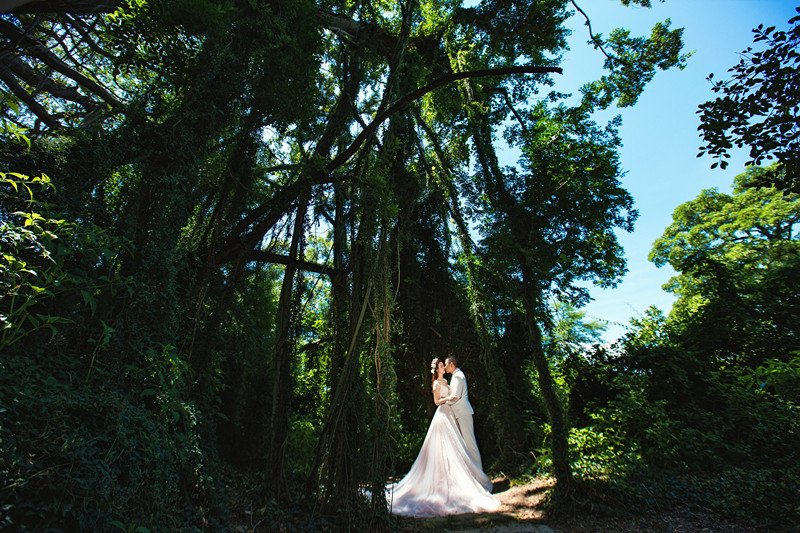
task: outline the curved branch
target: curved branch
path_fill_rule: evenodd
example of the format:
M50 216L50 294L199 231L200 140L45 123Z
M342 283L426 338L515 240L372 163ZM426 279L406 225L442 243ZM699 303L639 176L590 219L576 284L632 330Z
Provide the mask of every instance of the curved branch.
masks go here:
M501 76L513 74L531 74L562 73L562 69L557 67L515 66L492 69L485 69L448 74L404 96L381 113L359 134L350 146L334 158L327 166L325 170L331 172L348 161L358 150L365 141L372 135L383 122L395 113L402 110L414 101L428 93L442 86L462 79L493 76Z
M332 180L306 180L300 179L280 189L268 200L262 204L238 223L231 234L235 235L244 232L256 219L265 214L272 213L271 221L266 227L271 227L283 214L284 210L290 206L296 199L300 193L310 188L314 185L321 184ZM264 225L263 220L260 226Z
M70 15L66 15L66 19L70 22L70 26L74 28L81 36L82 38L80 42L86 44L92 51L101 56L111 59L115 57L115 56L104 49L92 38L90 33L86 26L84 21L79 18Z
M324 11L320 9L321 10L317 10L317 16L325 27L333 31L340 31L344 33L349 37L353 39L357 38L365 24L363 21L356 21L351 18Z
M246 257L249 261L265 262L292 266L298 269L325 275L332 279L346 274L345 272L325 265L302 260L294 259L288 256L262 250L251 250Z
M10 12L19 7L25 4L29 3L34 0L7 0L0 4L0 13Z
M27 44L25 49L33 55L55 70L71 79L96 95L113 107L123 107L123 103L106 89L96 82L66 64L39 41L23 32L15 25L4 20L0 20L0 33L10 39L14 39L22 37L22 42Z
M414 113L415 121L423 130L433 148L437 163L447 178L447 182L440 182L440 185L446 198L446 207L456 224L458 231L458 235L463 248L474 255L477 255L477 247L471 236L463 215L460 210L459 203L454 190L453 181L454 171L448 163L437 134L429 124L423 120L418 110L415 108ZM427 162L427 158L421 145L418 148L422 160Z
M236 235L242 233L260 217L273 211L268 217L268 221L262 221L258 226L265 231L282 216L284 208L292 204L302 191L315 185L334 181L329 172L325 171L323 162L333 145L338 139L338 132L346 129L345 120L353 106L350 101L356 98L359 77L355 65L348 68L348 75L338 99L329 115L324 129L315 147L313 154L306 162L306 167L300 171L300 177L291 184L276 192L274 196L244 217L233 230L232 235ZM255 227L249 234L253 236L255 231L262 231Z
M17 55L9 55L0 61L0 65L5 64L8 70L31 87L44 90L56 97L75 102L90 111L101 105L90 97L82 94L74 88L67 87L56 82L49 78L38 73L23 61Z
M587 14L576 4L574 0L571 0L572 5L585 17L586 21L586 25L588 29L591 40L594 44L609 60L614 60L605 50L602 45L602 41L597 37L593 33L590 20Z
M505 87L499 87L501 88L494 89L490 92L495 92L503 95L506 105L511 111L514 115L517 120L520 124L522 132L526 134L527 132L527 128L521 116L515 108Z
M264 169L263 171L265 174L269 174L281 171L288 170L298 170L301 166L300 164L290 163L285 164L281 164Z
M253 245L274 225L293 204L302 193L315 185L333 181L333 179L316 180L312 179L299 179L275 192L268 200L256 208L235 226L221 247L223 250L215 255L214 260L217 264L224 263L244 246ZM245 232L256 220L263 215L267 215L246 233ZM316 178L325 178L329 175L317 173Z
M57 130L61 128L60 122L53 116L40 104L36 100L33 96L22 88L17 82L14 76L7 72L1 72L0 77L14 95L20 100L25 103L29 110L35 114L37 118L53 130Z
M9 12L18 13L69 13L85 15L108 13L112 13L124 4L122 0L11 0L0 2L0 13L5 13Z
M335 178L330 175L334 170L348 161L377 129L379 125L395 113L402 110L417 99L442 86L461 79L514 74L561 73L562 69L555 67L514 66L494 69L486 69L448 74L404 96L378 115L356 138L350 146L338 155L327 165L319 170L311 171L306 179L300 179L281 189L266 202L262 204L242 219L232 231L226 249L216 256L218 262L224 261L239 249L245 241L257 242L257 235L264 232L281 217L285 209L294 202L299 194L307 188L326 183L333 183L344 178ZM261 221L247 233L243 234L251 224L264 215L269 215L266 219ZM312 158L311 162L312 166L317 158ZM317 156L321 155L318 150L315 150Z

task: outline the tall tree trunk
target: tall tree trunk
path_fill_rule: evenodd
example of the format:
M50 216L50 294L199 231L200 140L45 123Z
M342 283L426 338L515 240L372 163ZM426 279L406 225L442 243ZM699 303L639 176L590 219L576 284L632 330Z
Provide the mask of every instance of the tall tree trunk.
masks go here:
M332 338L330 355L329 386L331 393L326 421L315 450L314 461L307 484L306 490L309 495L316 494L317 501L324 501L325 497L321 488L323 484L322 479L328 466L330 438L329 434L332 430L331 419L335 404L334 400L338 391L337 379L342 377L347 358L348 322L348 301L350 301L350 282L345 275L332 280L332 293L330 311L330 322L332 326ZM342 183L335 183L334 188L333 254L334 268L343 273L347 258L348 223L345 198L347 185Z
M317 449L317 464L312 472L317 482L317 498L321 510L346 516L349 524L354 522L357 500L361 498L358 489L358 479L356 468L361 458L362 443L362 407L359 378L361 347L360 337L365 314L368 306L371 289L371 282L365 288L354 292L351 303L351 315L353 319L350 329L350 336L341 371L333 376L334 382L331 388L331 404ZM354 275L354 284L361 281L360 276Z
M332 279L332 293L330 311L330 322L332 326L332 336L329 374L330 400L326 421L318 442L311 471L306 486L306 491L309 495L316 493L317 499L324 502L325 497L322 480L329 468L331 418L335 405L334 400L338 392L337 387L341 381L348 357L348 342L350 330L348 319L348 304L353 302L358 292L353 289L361 280L354 272L349 280L344 274ZM318 144L315 149L315 156L324 157L341 137L347 126L345 118L354 104L358 93L358 85L361 78L361 61L357 50L343 60L346 64L344 78L341 82L341 93ZM338 272L345 272L348 266L347 256L348 250L348 230L351 222L347 204L351 186L338 180L334 184L333 257L334 269ZM355 271L357 263L356 256L351 256L351 271Z
M330 406L318 447L318 468L314 473L318 483L317 499L321 510L335 513L352 524L357 520L363 520L363 505L365 501L359 487L366 474L364 451L364 406L361 374L364 330L364 321L374 283L374 264L376 255L373 246L377 231L376 207L380 204L370 187L366 184L355 203L361 207L358 217L358 231L350 246L350 262L352 275L350 287L347 334L347 343L340 367L332 357L332 377Z
M271 473L271 482L267 484L268 497L286 497L289 493L286 481L285 446L289 431L289 423L291 400L293 390L292 369L293 348L292 337L292 325L293 291L297 269L290 260L285 267L276 318L276 334L273 369L273 396L270 422L271 434L266 453L266 464ZM302 243L304 235L306 215L308 208L308 195L304 195L297 209L289 254L289 259L298 259L302 252Z
M393 295L392 290L392 270L389 264L389 254L385 226L380 239L377 263L373 310L373 318L375 345L373 353L374 385L372 406L374 410L373 429L370 439L372 443L372 454L370 462L368 485L372 493L369 529L373 531L385 528L386 524L383 520L388 506L384 487L389 475L389 464L391 424L392 398L396 381L393 366L391 351Z
M186 299L183 305L187 310L192 309L190 334L185 341L184 352L198 374L211 372L213 345L209 340L216 333L203 324L221 324L224 320L223 315L229 310L235 298L235 291L230 289L241 283L247 261L245 254L246 247L230 262L225 284L218 282L223 273L214 260L216 248L222 240L225 228L231 226L245 207L252 189L254 157L258 149L256 136L251 133L262 118L255 110L251 110L240 135L230 148L226 169L222 172L223 180L216 188L218 195L210 217L204 221L206 227L201 231L197 255L201 260L195 276L187 277ZM205 299L215 302L213 311L203 317Z
M568 427L563 407L557 395L549 363L542 345L542 334L537 319L536 295L531 294L534 289L530 288L533 282L531 269L523 265L523 302L526 324L530 338L532 356L537 372L539 385L551 427L551 449L557 494L562 495L570 492L573 482L572 471L570 466L568 450Z

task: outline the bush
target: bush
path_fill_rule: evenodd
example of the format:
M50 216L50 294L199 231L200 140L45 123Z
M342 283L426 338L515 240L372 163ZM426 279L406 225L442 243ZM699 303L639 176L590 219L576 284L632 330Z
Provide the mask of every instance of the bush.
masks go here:
M188 404L177 422L145 407L142 396L108 389L97 379L84 384L68 381L75 373L75 360L56 366L52 360L43 366L25 355L2 359L0 370L0 404L5 406L0 424L0 498L3 502L3 525L21 531L109 531L111 521L131 522L155 530L201 529L202 524L215 516L205 516L200 504L212 507L218 493L213 477L208 475L198 431L192 422L197 418Z
M32 200L36 194L46 195L51 186L45 177L34 180L17 174L1 176L0 265L2 335L0 347L0 506L0 527L21 531L108 531L114 529L183 531L221 529L226 513L210 429L200 421L207 420L186 397L189 384L188 366L171 346L152 347L132 360L116 352L115 331L95 315L99 302L113 300L116 292L133 290L129 281L116 274L115 257L125 249L125 243L90 225L62 220L50 213L49 205Z

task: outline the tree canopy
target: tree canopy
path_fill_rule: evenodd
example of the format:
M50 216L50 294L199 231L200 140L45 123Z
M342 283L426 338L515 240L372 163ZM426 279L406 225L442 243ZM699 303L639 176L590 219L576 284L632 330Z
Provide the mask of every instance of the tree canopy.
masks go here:
M760 166L774 158L780 165L772 167L772 172L758 174L756 184L768 186L773 183L784 191L800 192L800 163L797 156L800 139L798 112L800 108L800 88L795 75L800 65L800 16L795 16L788 21L790 29L780 30L773 26L765 28L763 24L753 30L756 49L750 47L741 53L742 58L738 64L729 69L731 80L713 81L713 91L722 95L699 106L700 130L705 143L699 154L708 153L719 160L711 165L726 168L728 153L734 146L749 148L750 165Z
M775 168L752 168L735 178L733 195L723 194L716 190L705 190L697 198L680 206L675 210L672 223L655 243L650 259L660 266L668 263L679 273L665 287L679 297L671 313L707 332L700 340L705 346L705 351L723 358L743 358L751 365L761 364L768 356L786 359L793 350L800 348L796 336L799 324L793 310L797 308L797 293L794 281L798 272L798 224L800 220L800 206L797 193L783 194L775 188L755 188L750 185L766 174L776 173Z

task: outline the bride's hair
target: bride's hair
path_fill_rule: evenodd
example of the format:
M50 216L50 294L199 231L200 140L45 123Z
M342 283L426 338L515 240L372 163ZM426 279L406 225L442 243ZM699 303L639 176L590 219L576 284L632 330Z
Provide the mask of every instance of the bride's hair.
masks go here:
M431 361L430 370L432 377L431 386L433 387L434 382L436 381L438 377L437 373L438 367L439 362L440 364L440 360L439 358L435 358Z

